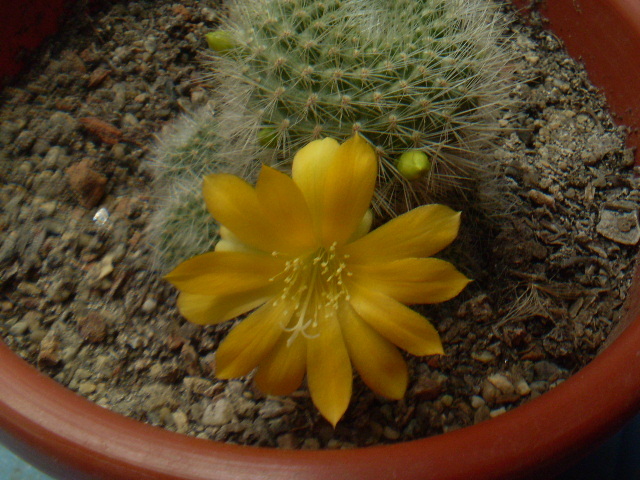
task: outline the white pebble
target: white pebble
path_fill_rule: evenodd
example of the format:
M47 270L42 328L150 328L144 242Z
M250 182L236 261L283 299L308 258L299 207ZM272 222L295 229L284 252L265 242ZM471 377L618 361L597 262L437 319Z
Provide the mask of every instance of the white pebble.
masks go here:
M141 310L145 313L150 313L154 311L157 305L157 303L155 299L151 297L148 297L144 302L141 307Z
M216 402L208 405L205 410L202 416L202 423L211 426L222 426L236 420L234 409L230 401L225 398L221 398Z
M102 226L106 225L109 219L109 213L107 209L103 207L96 212L96 213L93 218L93 221Z
M513 393L515 389L513 385L505 375L499 374L494 374L487 377L487 380L494 386L504 394L509 394Z
M490 414L489 414L491 418L494 418L505 413L506 412L506 408L504 407L499 407L501 408L495 409L490 411Z

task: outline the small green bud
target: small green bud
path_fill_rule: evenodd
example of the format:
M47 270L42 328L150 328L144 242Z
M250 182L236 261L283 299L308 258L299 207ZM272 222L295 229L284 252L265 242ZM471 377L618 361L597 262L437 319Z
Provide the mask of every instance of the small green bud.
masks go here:
M219 53L224 53L234 48L235 44L231 35L228 31L220 30L216 30L205 35L205 38L210 49Z
M278 136L278 132L276 128L270 127L263 127L258 131L257 136L258 141L260 145L271 148L275 147L277 144Z
M425 175L432 167L432 163L424 152L417 150L410 150L403 153L399 158L397 164L397 168L401 175L408 180L415 180Z

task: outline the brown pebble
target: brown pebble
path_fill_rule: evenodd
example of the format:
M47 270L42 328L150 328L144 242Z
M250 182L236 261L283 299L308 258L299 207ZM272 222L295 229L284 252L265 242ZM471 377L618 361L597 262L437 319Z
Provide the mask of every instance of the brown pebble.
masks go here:
M107 144L112 145L119 143L122 137L123 133L120 129L109 123L94 117L85 117L78 120L85 128L88 131L97 137L103 142Z
M186 342L181 348L180 357L183 361L186 366L187 375L196 376L200 375L201 371L199 361L199 357L194 347Z
M50 367L57 365L61 360L60 349L60 343L57 337L53 332L49 332L42 340L40 343L40 351L39 351L37 360L39 368Z
M175 351L181 348L186 343L186 339L178 335L170 334L166 337L165 344L169 351Z
M470 316L480 323L493 319L493 309L490 303L490 300L487 294L481 294L463 303L457 311L457 316L462 317Z
M103 175L93 170L93 161L86 158L81 161L71 166L66 169L67 179L72 190L76 195L81 206L87 208L91 208L98 204L104 195L107 178Z
M531 190L528 192L528 196L531 201L538 205L545 206L553 207L555 204L555 199L551 196L545 194L537 190Z
M213 386L213 382L205 378L193 377L188 377L183 378L183 383L186 388L190 391L197 394L204 395L208 395L209 391Z
M521 359L526 360L535 361L544 359L545 355L541 348L537 345L533 345L532 347L521 353Z
M101 85L103 82L112 71L105 69L101 68L97 68L97 69L93 71L89 78L88 85L89 88L95 88Z
M177 4L179 5L175 5L172 9L175 15L179 15L183 17L185 21L190 21L192 17L191 13L187 8L182 5Z
M168 383L173 383L182 377L183 373L181 366L176 363L169 361L171 362L159 363L155 363L150 367L149 372L149 377Z
M107 332L107 328L104 319L99 313L92 312L85 316L78 318L77 323L80 336L86 341L92 343L100 343L105 339Z
M413 396L417 397L423 400L433 400L437 398L442 393L443 389L442 383L429 377L419 377L411 391Z

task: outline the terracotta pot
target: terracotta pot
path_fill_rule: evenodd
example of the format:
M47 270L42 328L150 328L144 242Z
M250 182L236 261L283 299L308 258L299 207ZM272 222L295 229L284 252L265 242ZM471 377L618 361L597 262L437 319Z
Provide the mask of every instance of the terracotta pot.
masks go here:
M22 1L0 0L0 17L2 21L2 27L0 31L0 85L7 79L20 72L25 63L25 58L29 51L39 46L44 39L57 31L60 18L70 0L26 0Z
M44 471L61 479L209 480L254 479L269 480L384 479L423 480L543 479L563 469L571 461L618 429L640 409L640 276L636 274L624 323L629 326L606 350L586 367L554 390L499 417L468 428L426 439L393 445L340 451L288 451L227 445L168 432L118 415L90 403L41 374L0 343L0 441ZM640 4L636 0L553 0L545 10L552 28L564 39L573 55L583 58L595 82L605 89L612 107L623 121L632 127L631 145L638 145L637 128L640 122Z

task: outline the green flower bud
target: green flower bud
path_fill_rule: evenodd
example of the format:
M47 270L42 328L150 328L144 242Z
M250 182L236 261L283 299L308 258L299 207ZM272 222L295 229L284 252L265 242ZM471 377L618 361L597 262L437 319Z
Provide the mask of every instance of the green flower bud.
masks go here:
M399 158L396 166L401 175L408 180L415 180L423 176L430 171L432 167L432 163L424 152L417 150L410 150L403 153Z
M205 38L210 49L219 53L224 53L234 48L235 44L231 35L229 32L222 30L216 30L205 35Z
M275 147L277 144L278 136L278 132L276 128L270 127L263 127L258 131L257 136L258 141L260 145L271 148Z

